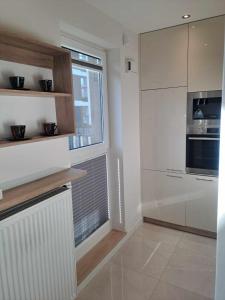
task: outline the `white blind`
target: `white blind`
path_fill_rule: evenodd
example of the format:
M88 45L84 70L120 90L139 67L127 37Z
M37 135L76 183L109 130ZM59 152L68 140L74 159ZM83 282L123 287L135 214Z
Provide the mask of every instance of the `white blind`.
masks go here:
M107 176L106 155L104 155L99 157L82 163L74 166L76 168L86 170L88 174L84 177L76 181L72 185L73 213L74 223L74 234L75 246L77 246L101 226L109 219L108 197Z

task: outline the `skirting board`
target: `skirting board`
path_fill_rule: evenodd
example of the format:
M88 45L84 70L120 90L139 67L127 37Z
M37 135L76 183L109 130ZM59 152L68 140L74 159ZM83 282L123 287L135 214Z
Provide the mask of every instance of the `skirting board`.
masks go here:
M197 229L192 227L179 225L155 219L147 217L143 217L143 221L146 223L150 223L152 224L161 226L169 228L186 232L202 236L215 239L217 238L217 234L214 232L209 231L205 230Z

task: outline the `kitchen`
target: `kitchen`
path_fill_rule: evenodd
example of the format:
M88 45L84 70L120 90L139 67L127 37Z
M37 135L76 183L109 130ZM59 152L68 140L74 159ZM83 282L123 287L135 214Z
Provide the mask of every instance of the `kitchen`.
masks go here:
M106 300L172 300L176 299L199 300L213 300L215 291L216 249L217 240L223 240L223 227L224 209L218 183L221 179L219 152L224 139L223 116L223 89L225 8L202 5L203 13L194 14L194 8L189 12L189 3L166 24L158 10L146 9L148 23L143 26L144 13L141 1L137 1L135 11L136 23L130 15L130 31L112 18L113 9L103 12L102 7L113 1L89 0L66 1L63 8L53 0L48 0L44 7L33 0L22 0L13 17L7 11L15 0L11 0L2 9L1 15L6 32L0 32L0 190L0 250L0 300L49 299ZM10 125L15 123L25 124L29 140L9 141ZM220 258L217 262L218 274L216 282L216 300L223 300L223 249L220 245ZM25 75L25 90L18 90L7 87L9 76ZM54 87L50 94L40 89L37 79L50 80ZM46 118L58 133L46 136L41 131ZM34 26L27 26L31 18L25 13L24 6L31 12ZM156 10L160 24L150 25ZM115 7L126 4L123 11L127 12L127 3L123 0L114 3ZM122 9L116 9L115 19L120 18ZM163 4L159 0L157 5L163 9L169 2ZM94 123L95 143L91 144ZM142 10L138 20L138 11L141 6Z

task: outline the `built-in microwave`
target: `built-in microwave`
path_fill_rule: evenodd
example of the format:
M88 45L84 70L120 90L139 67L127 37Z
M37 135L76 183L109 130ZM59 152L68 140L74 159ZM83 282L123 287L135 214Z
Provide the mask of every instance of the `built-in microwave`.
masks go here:
M218 133L220 126L221 105L222 101L222 91L216 91L192 92L188 93L187 106L187 134L208 134L212 133L213 134ZM210 128L212 128L212 132L210 132Z
M187 124L186 147L186 172L189 173L199 174L216 175L218 174L219 158L220 130L220 121L222 98L222 91L210 91L206 92L198 92L188 93L187 108Z

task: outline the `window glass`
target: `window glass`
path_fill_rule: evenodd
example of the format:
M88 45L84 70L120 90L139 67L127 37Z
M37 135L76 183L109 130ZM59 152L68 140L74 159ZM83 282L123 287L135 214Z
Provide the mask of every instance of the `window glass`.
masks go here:
M103 141L103 112L102 89L102 70L95 70L92 66L92 68L81 66L78 64L72 64L74 99L75 120L76 124L76 135L69 138L70 149L74 149L104 142ZM81 54L81 57L87 57L87 61L95 59L87 55ZM101 59L96 58L95 57L96 61Z
M92 64L101 65L102 65L102 63L101 59L96 57L85 54L80 52L74 51L72 51L71 54L72 59L88 62Z

